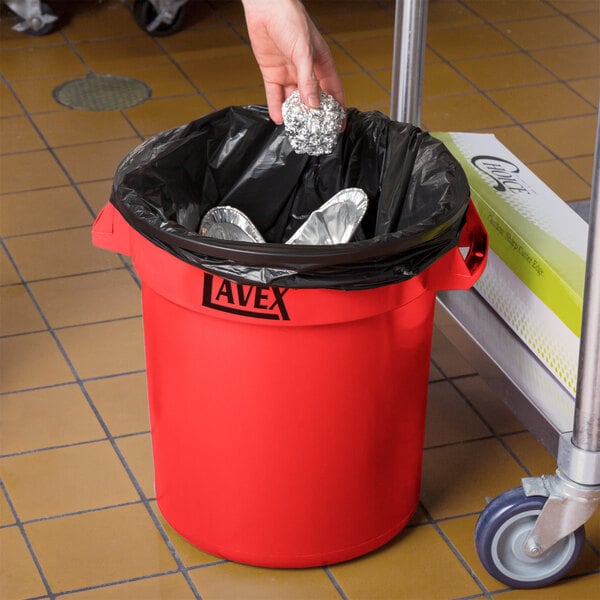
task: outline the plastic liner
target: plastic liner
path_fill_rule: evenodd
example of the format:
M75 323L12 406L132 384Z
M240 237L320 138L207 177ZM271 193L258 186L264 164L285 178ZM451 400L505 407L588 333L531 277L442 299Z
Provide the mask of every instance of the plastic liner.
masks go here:
M188 124L151 137L125 157L115 175L111 201L133 228L168 252L207 271L240 283L300 288L366 289L407 280L426 269L457 243L468 206L469 189L465 173L443 143L414 126L393 121L381 113L349 110L345 129L331 154L316 157L294 153L282 125L272 123L264 106L228 107ZM369 198L368 210L350 243L319 246L284 244L314 211L342 189L351 187L362 188ZM243 212L261 232L266 243L223 240L202 236L198 231L203 216L215 206L231 206Z

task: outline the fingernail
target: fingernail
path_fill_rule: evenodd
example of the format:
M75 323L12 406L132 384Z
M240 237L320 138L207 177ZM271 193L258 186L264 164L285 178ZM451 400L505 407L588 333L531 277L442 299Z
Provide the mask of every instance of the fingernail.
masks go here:
M311 108L318 108L320 105L320 100L318 94L309 94L308 99L308 106Z

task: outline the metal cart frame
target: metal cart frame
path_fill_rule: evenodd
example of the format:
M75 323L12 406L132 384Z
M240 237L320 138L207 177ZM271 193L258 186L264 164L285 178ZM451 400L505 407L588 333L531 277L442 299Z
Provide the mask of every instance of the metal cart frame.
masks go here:
M544 497L543 507L523 538L519 551L530 572L524 581L510 577L504 581L517 587L536 587L550 583L566 573L550 579L536 570L557 543L578 531L600 504L600 239L600 116L599 112L593 175L577 389L575 400L475 290L441 292L437 302L449 318L440 327L447 338L458 347L482 377L499 395L523 423L557 458L558 469L554 475L522 479L523 498ZM427 17L427 0L396 0L391 117L420 126L420 118Z

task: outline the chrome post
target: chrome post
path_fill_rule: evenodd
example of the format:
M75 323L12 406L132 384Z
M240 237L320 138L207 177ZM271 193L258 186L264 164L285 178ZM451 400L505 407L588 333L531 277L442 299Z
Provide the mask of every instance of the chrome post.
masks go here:
M390 117L395 120L421 126L421 105L427 20L428 0L396 0L391 98Z

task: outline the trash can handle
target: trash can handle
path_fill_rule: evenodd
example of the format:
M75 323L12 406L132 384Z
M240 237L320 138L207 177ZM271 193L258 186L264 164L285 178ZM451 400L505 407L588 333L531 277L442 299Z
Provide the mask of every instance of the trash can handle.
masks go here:
M433 291L452 290L465 290L471 288L483 272L487 261L488 239L487 233L479 216L471 200L469 200L466 216L466 221L461 233L458 245L443 256L430 267L426 283L427 288Z
M92 241L95 246L128 256L131 256L131 233L132 229L115 207L109 201L97 216L92 228Z

